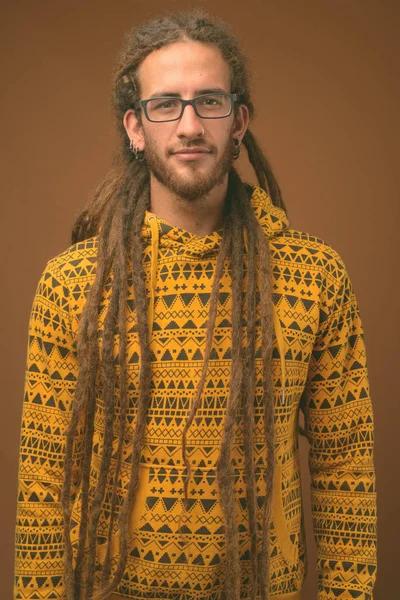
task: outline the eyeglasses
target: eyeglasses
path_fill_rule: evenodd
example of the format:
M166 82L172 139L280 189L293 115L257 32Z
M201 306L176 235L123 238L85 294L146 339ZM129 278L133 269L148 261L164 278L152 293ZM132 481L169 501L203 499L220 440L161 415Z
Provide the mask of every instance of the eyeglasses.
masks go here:
M164 96L138 101L134 106L135 109L143 108L145 114L147 119L152 122L166 122L178 120L180 119L186 106L191 105L198 117L206 119L215 119L228 117L232 112L234 102L238 102L241 98L240 94L218 93L212 94L203 94L191 100L185 100L180 98Z

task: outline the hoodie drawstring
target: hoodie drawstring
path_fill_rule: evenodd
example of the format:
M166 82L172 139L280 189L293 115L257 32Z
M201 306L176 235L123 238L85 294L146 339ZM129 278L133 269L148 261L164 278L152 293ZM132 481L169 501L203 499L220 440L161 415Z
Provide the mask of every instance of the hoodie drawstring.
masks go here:
M154 317L155 288L156 288L157 263L158 259L159 231L156 216L152 214L147 217L147 224L150 225L151 235L151 258L150 281L150 298L148 316L149 340L151 341Z
M159 236L159 230L156 217L154 214L150 214L146 220L146 224L150 226L151 238L151 257L150 280L150 298L147 317L148 321L149 339L149 344L151 344L154 316L155 290L156 286L157 264L158 258ZM140 376L141 370L141 365L139 365L138 375Z

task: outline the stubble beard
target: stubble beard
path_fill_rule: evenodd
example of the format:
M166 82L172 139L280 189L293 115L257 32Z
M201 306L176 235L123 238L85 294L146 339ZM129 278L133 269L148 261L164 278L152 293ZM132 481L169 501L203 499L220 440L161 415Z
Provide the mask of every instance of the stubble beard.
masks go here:
M173 169L169 169L166 161L161 158L158 152L154 141L147 137L145 139L145 156L148 167L150 171L159 182L178 197L189 202L198 201L206 197L209 192L216 186L223 183L224 177L231 169L233 165L233 161L232 152L229 140L220 159L208 173L204 174L199 172L198 164L198 160L185 162L188 177L182 176ZM216 150L214 146L210 151L215 155Z

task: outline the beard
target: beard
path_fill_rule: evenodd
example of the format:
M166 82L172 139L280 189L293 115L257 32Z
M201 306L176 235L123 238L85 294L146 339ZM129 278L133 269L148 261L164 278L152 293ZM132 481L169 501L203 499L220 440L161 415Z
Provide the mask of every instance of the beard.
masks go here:
M166 161L161 157L153 140L145 135L145 157L149 170L158 181L178 197L184 200L193 202L203 198L216 186L223 183L224 178L231 169L233 165L233 160L230 142L230 138L224 149L223 153L217 163L211 166L209 173L202 173L198 165L198 160L189 161L185 163L186 175L179 174L172 168L168 168ZM217 149L214 147L209 148L211 155L216 154ZM204 143L196 144L204 148ZM190 148L197 147L192 142ZM166 155L171 156L172 152L167 152Z

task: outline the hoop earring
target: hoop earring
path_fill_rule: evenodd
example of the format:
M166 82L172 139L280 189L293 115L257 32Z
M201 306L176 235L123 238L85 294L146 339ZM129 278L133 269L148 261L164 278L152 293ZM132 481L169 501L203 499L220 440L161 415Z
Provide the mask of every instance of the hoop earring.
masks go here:
M232 155L233 159L236 160L239 158L241 152L241 148L239 139L235 138L233 138L234 147L234 151Z
M144 159L144 151L141 151L136 148L133 144L133 140L131 138L130 143L130 149L133 153L136 160L143 161Z

